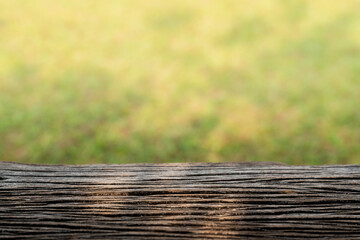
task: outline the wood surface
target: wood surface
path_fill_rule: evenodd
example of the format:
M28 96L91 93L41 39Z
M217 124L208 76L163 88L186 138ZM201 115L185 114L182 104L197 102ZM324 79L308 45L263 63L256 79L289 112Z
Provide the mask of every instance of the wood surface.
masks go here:
M360 239L360 165L324 166L291 166L268 163L218 163L144 164L60 166L31 165L0 162L0 239L302 239L306 238L321 239Z

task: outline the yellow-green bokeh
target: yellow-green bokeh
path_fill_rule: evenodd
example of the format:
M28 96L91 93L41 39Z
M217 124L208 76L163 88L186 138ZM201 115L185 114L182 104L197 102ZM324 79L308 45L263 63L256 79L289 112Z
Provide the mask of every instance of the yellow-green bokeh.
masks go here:
M103 0L0 0L0 160L39 163L110 163L200 161L279 161L295 164L360 163L360 1L356 0L255 0L168 0Z

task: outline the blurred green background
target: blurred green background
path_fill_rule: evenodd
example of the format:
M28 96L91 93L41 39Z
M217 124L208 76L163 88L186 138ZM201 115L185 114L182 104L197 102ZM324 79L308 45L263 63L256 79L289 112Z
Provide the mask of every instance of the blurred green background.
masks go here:
M195 0L103 0L0 0L0 160L33 163L66 164L207 161L278 161L290 164L315 164L360 163L360 0L354 0Z

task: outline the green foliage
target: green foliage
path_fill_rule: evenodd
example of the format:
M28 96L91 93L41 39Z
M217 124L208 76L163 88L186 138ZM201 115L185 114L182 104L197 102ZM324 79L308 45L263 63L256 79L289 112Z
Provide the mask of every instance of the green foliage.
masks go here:
M18 0L0 0L0 161L62 164L203 161L279 161L292 164L319 164L360 163L360 113L358 105L360 101L360 16L356 10L360 7L357 0L336 1L280 0L263 1L235 0L214 1L160 0L145 1L137 0L128 1L66 0L62 1L36 0L29 2Z

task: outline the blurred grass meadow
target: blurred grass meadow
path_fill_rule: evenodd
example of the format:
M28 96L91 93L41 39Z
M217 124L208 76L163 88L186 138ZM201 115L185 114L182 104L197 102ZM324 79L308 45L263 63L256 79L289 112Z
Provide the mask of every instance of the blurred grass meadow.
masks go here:
M68 164L206 161L210 162L229 161L277 161L292 164L315 164L360 163L360 0L195 0L103 0L0 0L0 160L31 163Z

